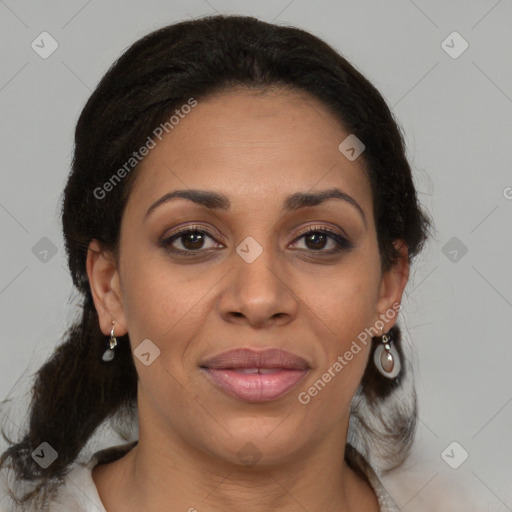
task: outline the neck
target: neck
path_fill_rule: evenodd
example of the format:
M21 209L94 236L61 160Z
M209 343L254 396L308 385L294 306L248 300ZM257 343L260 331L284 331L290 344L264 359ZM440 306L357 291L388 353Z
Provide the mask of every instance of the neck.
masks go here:
M112 463L96 467L93 476L105 508L110 512L138 510L166 510L170 512L212 512L225 511L264 512L275 509L285 512L304 510L311 512L347 512L360 511L377 512L379 508L375 495L369 485L354 473L344 460L346 429L344 436L335 431L310 449L306 449L277 464L268 464L241 465L199 452L181 442L170 443L154 436L144 435L144 430L139 429L139 443L122 458Z

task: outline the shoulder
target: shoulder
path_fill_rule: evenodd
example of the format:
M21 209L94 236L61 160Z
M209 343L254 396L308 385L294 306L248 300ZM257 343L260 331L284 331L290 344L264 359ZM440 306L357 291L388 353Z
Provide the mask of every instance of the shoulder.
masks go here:
M113 461L121 457L137 444L137 441L106 448L97 452L91 457L89 461L79 463L66 477L62 487L53 505L52 512L61 512L61 507L63 512L106 512L92 477L92 471L99 464Z
M100 499L92 478L92 470L99 463L95 454L87 463L80 463L66 475L57 495L51 504L51 512L106 512Z
M101 450L95 453L87 460L76 463L63 478L52 497L42 507L33 505L32 509L24 507L23 512L106 512L100 498L92 477L92 471L98 464L111 461L122 456L134 446L137 442L131 442ZM8 471L0 471L0 512L18 512L19 510L9 496L8 488L14 489L17 495L21 495L30 490L31 484L22 485L18 482L13 482Z

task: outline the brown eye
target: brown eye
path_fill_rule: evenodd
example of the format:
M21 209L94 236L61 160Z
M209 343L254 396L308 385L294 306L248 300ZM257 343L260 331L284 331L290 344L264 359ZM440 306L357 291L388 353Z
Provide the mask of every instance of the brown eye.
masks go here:
M197 226L192 226L180 230L161 241L161 246L165 248L168 252L185 256L193 256L208 252L212 249L217 248L223 245L218 243L209 232ZM324 228L312 228L297 238L293 245L297 250L298 240L304 239L305 249L299 248L306 251L321 254L330 255L353 248L353 245L344 237L334 231ZM206 246L208 239L212 241L211 246Z
M181 243L186 249L192 250L197 249L201 249L205 241L205 237L204 233L197 231L192 231L180 236L182 240Z
M321 229L317 228L311 228L295 240L304 239L304 243L307 249L311 251L328 254L332 254L353 248L353 245L344 237L334 231L324 228ZM324 250L328 245L331 241L331 250Z
M329 240L325 234L317 232L312 232L305 235L305 242L307 247L313 250L320 250L325 248L326 244Z
M216 241L207 231L193 227L189 227L179 231L161 241L161 245L170 252L175 253L179 253L187 256L196 253L204 252L217 246L218 245ZM215 243L209 247L204 246L208 238Z

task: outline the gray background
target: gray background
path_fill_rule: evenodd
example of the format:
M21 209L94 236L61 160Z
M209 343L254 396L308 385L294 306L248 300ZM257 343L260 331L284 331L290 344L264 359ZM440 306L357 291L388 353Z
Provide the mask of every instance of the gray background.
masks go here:
M437 232L414 265L399 320L413 349L420 412L419 430L412 457L404 468L385 477L384 481L396 501L404 511L512 511L512 389L511 366L512 271L512 174L511 170L512 100L512 1L460 1L280 1L240 2L217 0L123 2L119 0L51 2L0 0L2 58L0 92L2 157L0 217L2 236L0 287L1 334L0 396L26 397L33 373L54 349L77 310L65 259L58 215L60 197L70 165L74 125L85 102L103 74L125 48L141 36L168 23L217 12L249 14L271 22L299 26L326 40L372 81L381 92L404 130L420 199L435 219ZM30 45L45 30L60 46L45 60ZM448 43L456 53L462 48L460 39L446 38L456 30L470 46L455 59L443 49ZM14 429L24 420L22 408L4 411ZM465 450L470 456L455 470L451 466L461 462ZM54 253L45 237L55 246Z

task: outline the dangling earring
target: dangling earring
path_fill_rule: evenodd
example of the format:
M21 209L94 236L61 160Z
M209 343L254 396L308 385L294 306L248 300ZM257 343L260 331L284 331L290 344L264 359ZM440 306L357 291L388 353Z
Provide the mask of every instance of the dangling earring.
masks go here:
M374 363L379 372L384 376L391 379L395 378L400 373L401 365L399 354L396 349L392 344L391 336L387 334L382 334L382 342L376 349L374 353Z
M112 322L112 327L109 342L109 348L106 349L102 357L102 360L108 362L112 361L115 355L114 350L117 345L117 340L114 334L114 330L115 324L116 323Z

